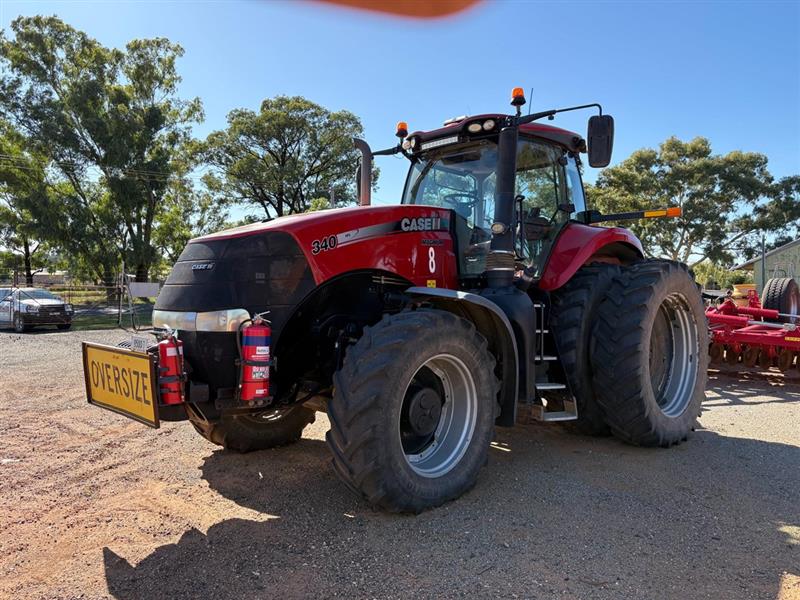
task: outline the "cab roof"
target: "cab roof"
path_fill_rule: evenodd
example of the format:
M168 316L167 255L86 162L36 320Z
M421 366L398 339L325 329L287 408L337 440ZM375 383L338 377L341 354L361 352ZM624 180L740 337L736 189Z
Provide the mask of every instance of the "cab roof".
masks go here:
M586 142L580 135L570 131L549 125L534 122L521 125L520 132L555 143L572 152L586 152ZM431 140L456 134L462 134L469 135L466 128L472 123L485 121L490 118L498 122L492 133L496 133L502 126L502 122L511 116L503 114L482 114L466 117L448 124L440 128L428 131L415 131L408 137L414 137L419 139L421 143ZM474 137L483 137L480 133Z

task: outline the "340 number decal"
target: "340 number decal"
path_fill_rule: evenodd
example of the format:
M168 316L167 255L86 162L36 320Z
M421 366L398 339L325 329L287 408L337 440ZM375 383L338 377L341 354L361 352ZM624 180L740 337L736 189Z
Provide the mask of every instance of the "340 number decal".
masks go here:
M321 252L331 250L335 248L337 244L337 238L335 235L331 235L324 238L318 240L314 240L311 245L312 247L312 254L316 255Z

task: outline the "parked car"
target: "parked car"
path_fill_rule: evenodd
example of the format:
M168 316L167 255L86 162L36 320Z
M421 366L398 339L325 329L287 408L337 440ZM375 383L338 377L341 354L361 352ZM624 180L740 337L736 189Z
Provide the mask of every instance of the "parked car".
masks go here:
M37 325L54 325L60 330L65 330L71 327L74 310L72 306L66 302L60 297L46 290L38 288L0 288L0 327L13 327L16 332L21 333Z

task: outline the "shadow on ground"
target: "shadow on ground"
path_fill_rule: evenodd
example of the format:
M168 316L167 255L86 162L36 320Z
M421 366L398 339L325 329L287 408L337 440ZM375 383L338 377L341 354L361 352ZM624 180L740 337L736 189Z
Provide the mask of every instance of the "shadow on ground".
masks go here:
M205 532L187 531L177 543L159 547L135 567L106 547L105 565L108 588L116 598L191 597L237 598L364 597L551 597L558 594L570 598L776 598L783 572L800 574L800 447L726 436L699 429L687 443L669 450L631 448L610 439L581 438L535 424L499 431L488 468L484 470L475 489L457 501L415 517L378 514L348 492L332 473L323 441L305 440L292 447L246 455L215 451L202 466L203 477L213 490L238 504L277 518L261 522L239 519L222 520ZM743 395L769 392L762 382Z

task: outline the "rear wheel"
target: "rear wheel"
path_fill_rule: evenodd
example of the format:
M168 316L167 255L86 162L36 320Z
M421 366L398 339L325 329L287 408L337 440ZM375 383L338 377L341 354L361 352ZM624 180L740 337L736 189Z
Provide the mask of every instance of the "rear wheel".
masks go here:
M613 280L620 272L619 266L608 264L595 264L581 268L571 280L552 294L550 324L562 364L578 409L578 420L564 425L568 428L574 428L584 434L600 436L611 434L602 410L595 400L590 357L591 330L595 322L597 310Z
M347 485L371 503L391 511L417 513L458 497L474 485L479 471L488 460L488 448L493 435L499 383L494 374L495 359L487 350L487 343L470 322L443 311L417 310L386 317L375 326L365 328L362 338L347 352L342 369L334 376L335 392L328 413L331 424L327 437L335 470Z
M702 301L698 289L685 265L671 261L649 260L627 267L612 286L598 313L598 325L594 331L592 361L597 399L614 434L629 443L647 446L669 446L685 439L700 413L707 375L708 355L708 337Z
M794 317L781 317L780 320L789 323L796 323L800 318L800 290L796 281L792 278L772 278L767 281L762 294L764 308L771 309L787 315L794 315Z
M315 411L302 406L275 409L249 414L223 414L217 421L206 420L193 406L187 405L187 416L197 431L205 438L213 443L242 453L286 445L297 441L301 438L303 429L315 420Z

